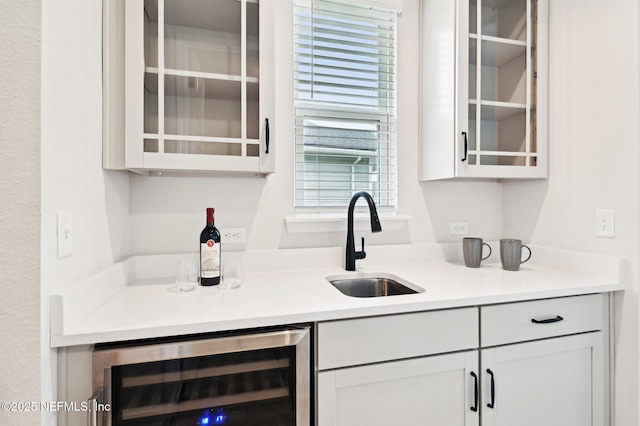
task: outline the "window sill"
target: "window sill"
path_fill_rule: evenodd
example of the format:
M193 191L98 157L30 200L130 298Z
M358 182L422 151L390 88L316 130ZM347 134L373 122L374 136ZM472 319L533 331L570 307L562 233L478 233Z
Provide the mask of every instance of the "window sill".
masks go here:
M347 232L347 219L344 214L336 215L302 215L284 218L288 233L302 233ZM388 230L401 230L407 227L408 222L414 217L407 215L391 215L389 216L379 215L380 220L383 231ZM370 222L368 214L357 214L354 218L354 226L355 230L370 230Z

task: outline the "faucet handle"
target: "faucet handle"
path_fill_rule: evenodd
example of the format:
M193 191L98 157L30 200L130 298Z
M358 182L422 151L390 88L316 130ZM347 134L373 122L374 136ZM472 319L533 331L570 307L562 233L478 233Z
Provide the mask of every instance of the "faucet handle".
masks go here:
M356 252L356 259L362 259L366 258L366 253L364 249L365 247L365 239L363 236L361 239L361 245L362 249L360 252Z

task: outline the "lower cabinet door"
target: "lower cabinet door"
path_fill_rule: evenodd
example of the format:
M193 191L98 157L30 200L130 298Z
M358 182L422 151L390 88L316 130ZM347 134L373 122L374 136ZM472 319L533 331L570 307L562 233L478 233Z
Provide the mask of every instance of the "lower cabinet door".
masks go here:
M482 378L482 426L541 426L600 426L606 424L604 416L603 357L602 331L498 347L481 351Z
M478 352L473 351L411 359L321 372L318 375L318 426L336 425L347 426L360 425L375 426L402 425L479 426L479 397Z

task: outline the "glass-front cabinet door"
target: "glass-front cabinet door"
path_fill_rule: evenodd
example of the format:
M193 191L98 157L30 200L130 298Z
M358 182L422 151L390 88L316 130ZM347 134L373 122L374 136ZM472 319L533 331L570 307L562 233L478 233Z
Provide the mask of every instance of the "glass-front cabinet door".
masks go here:
M269 120L272 116L273 99L261 99L261 85L269 85L269 79L273 77L272 60L260 57L261 50L266 44L261 37L269 31L261 26L269 21L260 14L270 15L265 10L270 0L128 0L125 9L126 35L126 116L125 121L126 143L126 167L132 169L157 170L240 171L267 173L273 171L273 148L270 144Z
M536 82L535 61L535 20L528 18L535 5L535 0L471 0L469 11L469 104L468 159L469 165L537 166L537 151L535 135L535 86ZM534 127L526 124L534 122Z
M547 176L547 24L548 0L458 0L458 8L452 1L436 0L423 0L421 29L422 49L422 149L421 178L425 180L459 177L511 178L539 178ZM444 12L451 16L453 24L439 22L435 17ZM443 155L451 156L449 164L442 167ZM452 100L442 103L443 96L449 96ZM445 121L438 108L445 108ZM451 146L443 150L441 145L450 142Z

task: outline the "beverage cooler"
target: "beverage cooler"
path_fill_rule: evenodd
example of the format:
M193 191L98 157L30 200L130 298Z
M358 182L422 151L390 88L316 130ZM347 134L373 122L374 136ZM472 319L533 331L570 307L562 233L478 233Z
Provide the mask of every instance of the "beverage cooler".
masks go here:
M93 357L94 402L109 405L110 409L91 413L89 423L93 425L186 425L193 426L230 425L297 426L310 424L310 329L306 326L264 330L240 335L226 334L188 340L153 340L119 345L113 344L96 346Z

